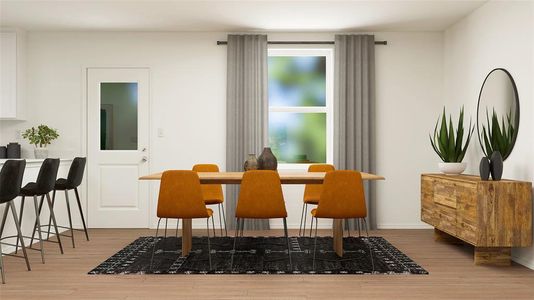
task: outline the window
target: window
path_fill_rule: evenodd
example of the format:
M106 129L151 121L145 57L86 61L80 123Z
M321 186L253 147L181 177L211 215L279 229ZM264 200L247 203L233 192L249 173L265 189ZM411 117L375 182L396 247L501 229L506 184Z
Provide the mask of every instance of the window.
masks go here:
M332 49L269 49L268 68L269 125L269 144L280 164L332 163L333 127L332 105L333 99L333 76Z

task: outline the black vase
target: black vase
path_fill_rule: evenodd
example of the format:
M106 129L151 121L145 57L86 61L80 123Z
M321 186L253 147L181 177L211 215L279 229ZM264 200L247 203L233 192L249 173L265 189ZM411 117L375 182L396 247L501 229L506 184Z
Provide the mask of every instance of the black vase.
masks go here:
M479 169L480 174L480 178L485 181L486 181L489 179L490 173L490 161L487 157L483 157L480 162Z
M493 180L497 181L501 180L503 171L503 159L501 153L498 151L494 151L491 156L490 159L490 168L491 176Z
M262 152L260 156L258 158L258 165L260 170L277 170L277 160L276 158L269 147L265 147Z
M9 143L7 146L7 158L12 158L16 159L21 158L21 145L17 143Z

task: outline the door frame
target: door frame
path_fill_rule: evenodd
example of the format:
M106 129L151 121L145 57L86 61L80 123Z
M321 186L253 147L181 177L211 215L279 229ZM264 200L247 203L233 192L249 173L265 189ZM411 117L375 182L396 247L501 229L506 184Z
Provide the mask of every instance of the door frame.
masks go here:
M148 167L149 173L153 173L151 165L152 157L151 151L153 144L151 132L152 132L152 120L151 116L152 98L152 87L151 89L152 75L151 68L147 66L129 66L105 65L105 64L97 67L84 65L81 69L81 107L80 111L81 129L80 135L81 141L80 151L81 155L87 157L89 152L88 131L88 107L89 103L88 86L88 75L89 69L146 69L148 72L148 122L149 126L148 131ZM89 166L86 166L83 181L80 192L82 204L85 210L85 219L89 229L90 227L89 203L88 172ZM148 199L149 203L147 207L148 210L147 219L148 228L151 228L150 218L152 211L153 196L152 189L153 191L152 183L149 183L149 197ZM90 163L90 159L88 157L88 163ZM144 185L148 183L140 183Z

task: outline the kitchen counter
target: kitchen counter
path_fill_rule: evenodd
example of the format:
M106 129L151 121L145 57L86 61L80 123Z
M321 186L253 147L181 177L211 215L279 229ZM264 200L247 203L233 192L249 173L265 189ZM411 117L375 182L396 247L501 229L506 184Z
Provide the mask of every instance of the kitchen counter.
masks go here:
M32 166L32 167L36 166L40 166L44 160L45 159L38 159L30 158L26 158L26 166L28 167ZM60 158L60 164L67 163L65 162L70 162L74 159L70 158ZM3 165L8 159L0 159L0 167L3 166ZM25 158L20 158L23 159Z

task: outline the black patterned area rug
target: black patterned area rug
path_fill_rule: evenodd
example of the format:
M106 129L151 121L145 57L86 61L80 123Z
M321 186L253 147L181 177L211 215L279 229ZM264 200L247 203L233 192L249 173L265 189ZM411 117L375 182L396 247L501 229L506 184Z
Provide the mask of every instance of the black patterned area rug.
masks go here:
M315 268L313 268L313 257L314 239L306 237L290 237L290 242L292 262L292 269L290 268L286 240L282 237L242 237L238 239L232 266L231 261L234 237L210 237L212 266L211 271L209 266L207 237L194 237L192 250L188 256L181 258L181 238L171 237L158 237L152 267L149 266L155 237L141 237L136 240L89 272L89 274L428 274L428 272L383 238L379 237L360 238L356 237L344 238L344 257L338 257L332 249L332 237L317 237Z

